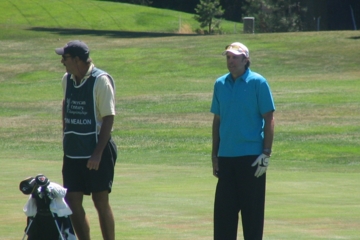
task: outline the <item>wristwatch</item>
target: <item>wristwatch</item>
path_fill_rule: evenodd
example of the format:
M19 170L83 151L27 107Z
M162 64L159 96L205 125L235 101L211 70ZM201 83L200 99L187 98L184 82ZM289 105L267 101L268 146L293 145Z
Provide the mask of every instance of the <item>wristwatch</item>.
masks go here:
M270 150L272 149L263 149L263 153L266 154L270 156L272 151Z

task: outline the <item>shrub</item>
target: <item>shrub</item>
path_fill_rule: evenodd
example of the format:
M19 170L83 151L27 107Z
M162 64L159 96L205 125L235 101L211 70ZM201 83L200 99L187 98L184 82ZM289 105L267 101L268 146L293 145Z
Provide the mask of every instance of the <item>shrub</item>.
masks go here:
M246 3L243 9L247 16L251 16L255 18L255 30L258 32L289 32L300 31L303 29L301 17L306 12L306 8L301 7L299 2L296 0L245 0Z

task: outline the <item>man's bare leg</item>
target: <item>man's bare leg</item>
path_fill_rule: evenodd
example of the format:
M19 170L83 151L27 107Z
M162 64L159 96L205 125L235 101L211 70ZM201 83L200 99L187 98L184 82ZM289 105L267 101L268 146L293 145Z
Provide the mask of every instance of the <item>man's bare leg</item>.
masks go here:
M100 225L103 237L104 240L115 240L115 228L113 212L109 203L109 196L108 191L104 191L100 192L92 193L92 197L95 207L97 210L99 218Z
M71 221L78 239L79 240L90 240L90 230L89 223L87 219L85 211L82 205L83 199L83 193L81 192L68 192L65 199L73 213L70 216Z

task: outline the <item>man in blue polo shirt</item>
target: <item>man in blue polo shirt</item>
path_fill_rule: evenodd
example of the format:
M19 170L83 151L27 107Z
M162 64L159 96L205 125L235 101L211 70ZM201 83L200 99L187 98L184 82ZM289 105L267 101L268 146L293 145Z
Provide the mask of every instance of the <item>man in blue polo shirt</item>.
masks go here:
M244 240L261 240L263 235L265 199L266 171L269 163L274 133L274 121L273 114L275 107L271 91L266 79L258 73L252 72L249 68L250 64L249 51L247 47L241 43L235 42L226 47L224 52L229 72L215 80L211 111L214 115L212 130L212 157L213 175L218 178L215 196L214 213L214 240L236 240L240 211L242 221Z

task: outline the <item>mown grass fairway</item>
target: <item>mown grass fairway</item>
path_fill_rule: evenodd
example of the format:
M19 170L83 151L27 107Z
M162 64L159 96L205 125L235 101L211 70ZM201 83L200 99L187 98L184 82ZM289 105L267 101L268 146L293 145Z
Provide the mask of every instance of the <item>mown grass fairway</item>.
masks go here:
M268 34L230 34L211 36L177 34L179 13L170 11L99 1L44 1L9 0L0 2L0 149L1 179L0 240L13 240L22 238L26 218L21 210L27 199L18 189L19 181L42 172L55 182L61 183L62 140L60 103L62 99L60 80L65 71L53 50L71 40L80 39L88 43L95 65L109 72L116 79L117 95L117 113L113 136L118 145L119 155L113 192L110 196L116 220L116 239L134 240L212 239L213 200L216 180L212 175L210 161L212 116L209 112L213 84L216 78L227 72L224 58L221 54L226 44L239 40L249 47L252 62L251 69L265 75L273 91L276 107L276 130L273 154L268 172L266 212L264 240L358 239L360 234L360 151L359 147L360 121L359 103L360 99L360 31ZM85 203L89 215L93 239L101 239L97 216L90 200L86 198ZM182 20L194 29L198 27L190 15L181 13ZM152 17L144 21L136 20L137 12L143 12L142 17ZM226 22L223 28L232 29L235 23ZM89 3L85 12L81 11L84 2ZM169 14L177 24L170 25ZM239 239L243 238L239 228ZM56 10L62 13L55 16Z

